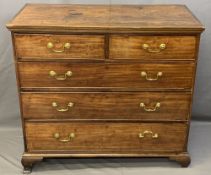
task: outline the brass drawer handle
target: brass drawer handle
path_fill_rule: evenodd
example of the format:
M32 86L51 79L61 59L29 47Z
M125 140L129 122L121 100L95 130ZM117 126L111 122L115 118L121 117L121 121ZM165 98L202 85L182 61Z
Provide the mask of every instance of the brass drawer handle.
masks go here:
M151 131L147 130L143 131L145 132L139 133L139 138L141 139L145 137L146 135L150 135L152 137L150 138L157 139L159 137L158 133L154 133Z
M58 112L66 112L75 105L73 104L75 103L69 102L66 108L62 108L58 107L58 106L57 102L52 102L52 107L55 107Z
M141 107L147 112L153 112L160 108L161 105L160 102L157 102L154 108L147 108L145 104L144 103L140 103L140 107Z
M62 81L67 79L67 77L71 77L73 73L71 72L73 71L67 71L64 75L60 74L62 75L58 75L55 71L51 70L50 72L49 70L49 74L52 78L53 77L57 80Z
M54 133L53 136L54 138L61 142L70 142L74 137L75 139L75 133L71 133L69 134L67 139L60 139L60 134L58 133Z
M150 48L150 45L145 43L142 45L142 48L150 53L158 53L165 49L166 49L166 44L163 43L159 45L159 48Z
M70 49L71 46L70 43L64 43L60 49L61 50L58 50L54 48L55 46L52 42L48 42L47 44L47 48L52 51L56 53L63 53L65 50Z
M147 72L143 71L142 70L141 75L143 78L144 76L147 81L155 81L159 79L159 77L162 77L163 73L162 72L158 72L155 78L152 78L148 76Z

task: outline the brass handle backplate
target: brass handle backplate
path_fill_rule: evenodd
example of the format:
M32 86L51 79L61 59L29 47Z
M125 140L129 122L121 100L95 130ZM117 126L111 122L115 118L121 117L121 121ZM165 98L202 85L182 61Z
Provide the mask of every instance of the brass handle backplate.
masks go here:
M144 78L148 81L155 81L159 79L159 77L162 77L163 73L164 72L159 72L157 73L155 78L149 77L150 76L146 73L148 72L142 71L141 73L141 77L146 77Z
M53 77L57 80L62 81L67 79L67 77L71 77L72 75L72 71L68 71L64 74L63 75L61 74L57 74L55 71L51 70L50 72L49 70L49 74L52 78Z
M147 112L153 112L160 108L161 105L160 102L157 102L155 106L152 108L147 108L145 104L141 102L140 104L140 108L141 107Z
M164 43L160 44L158 48L151 48L149 44L144 43L142 46L143 49L150 53L158 53L165 49L166 49L166 44Z
M59 112L66 112L75 105L73 104L75 103L69 102L66 108L58 107L58 106L57 102L52 102L52 107L57 108L55 109Z
M58 133L54 133L53 136L54 138L61 142L70 142L74 137L75 139L75 133L69 133L68 138L66 139L60 139L60 134Z
M153 133L152 131L146 130L143 132L139 133L138 137L139 135L139 139L140 137L141 139L146 137L148 135L152 136L151 137L151 138L156 139L159 137L158 133Z
M50 50L56 53L62 53L66 50L70 49L71 46L70 43L64 43L60 49L55 49L55 44L52 42L48 42L46 47Z

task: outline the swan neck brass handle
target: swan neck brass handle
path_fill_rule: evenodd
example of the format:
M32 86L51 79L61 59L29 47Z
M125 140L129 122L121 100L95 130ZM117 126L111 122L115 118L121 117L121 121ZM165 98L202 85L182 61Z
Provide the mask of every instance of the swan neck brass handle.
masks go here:
M158 133L153 133L153 132L149 130L145 130L144 132L139 133L139 138L141 138L141 139L146 137L148 135L152 136L150 137L154 139L160 138L159 137Z
M147 108L145 104L141 102L140 104L140 108L141 107L145 110L143 111L149 112L153 112L160 108L161 105L160 102L157 102L155 106L152 108Z
M53 70L49 71L49 74L50 76L55 78L55 79L59 81L63 81L67 79L67 77L71 77L73 73L71 72L73 71L68 71L64 74L58 74L54 71Z
M75 139L75 133L69 133L68 138L66 139L62 139L60 138L60 134L59 133L55 133L54 132L53 137L59 141L60 142L65 142L63 143L68 142L69 142L73 140L74 137Z
M60 106L56 103L58 102L52 102L52 107L57 108L55 109L59 112L65 112L70 111L68 110L74 106L74 103L70 102L68 103L67 107L63 108L61 107L57 107Z
M165 43L161 43L158 48L151 48L149 44L144 43L142 46L143 49L150 53L157 53L161 52L161 51L166 49L166 44Z
M55 44L52 42L48 42L46 47L51 51L57 53L61 53L66 52L64 51L70 49L71 46L69 42L68 44L68 42L63 44L61 48L60 46L60 49L55 49Z
M148 81L156 81L160 78L158 77L162 77L163 76L163 72L157 72L156 77L154 78L149 77L148 73L144 71L141 72L141 77L146 77L144 78Z

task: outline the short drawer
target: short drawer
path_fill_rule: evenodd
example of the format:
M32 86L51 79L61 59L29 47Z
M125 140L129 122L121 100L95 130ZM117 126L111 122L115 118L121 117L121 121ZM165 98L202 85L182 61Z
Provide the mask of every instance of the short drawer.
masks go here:
M17 57L21 59L104 59L104 35L52 35L48 34L44 35L32 34L15 34L14 38L15 40L15 45Z
M136 59L155 60L159 59L170 60L192 60L195 58L196 42L196 38L193 36L137 36L117 35L111 35L110 40L110 58L113 59Z
M20 83L21 87L75 87L86 88L90 87L111 88L126 88L137 89L150 88L157 89L164 88L177 89L192 88L193 75L195 66L193 63L175 64L152 63L152 64L145 63L141 64L140 63L134 64L105 64L97 63L93 64L87 63L82 64L60 63L34 62L20 62L18 67L20 76Z
M23 114L24 118L29 119L76 119L81 120L86 119L90 120L94 119L103 120L116 120L120 119L127 120L154 120L158 121L185 120L189 118L191 95L190 93L170 92L138 92L134 93L130 92L102 92L88 93L84 92L78 93L71 92L69 93L22 93L21 95Z
M187 132L187 125L182 123L120 123L82 122L75 122L39 123L27 122L25 126L27 149L28 152L45 151L68 151L72 153L119 153L129 153L152 152L179 152L184 151L186 142Z

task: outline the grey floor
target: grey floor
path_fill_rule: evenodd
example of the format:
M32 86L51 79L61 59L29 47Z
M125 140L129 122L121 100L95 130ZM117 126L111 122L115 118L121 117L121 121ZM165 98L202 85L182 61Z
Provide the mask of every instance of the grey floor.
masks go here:
M107 175L166 175L211 175L211 122L198 122L194 121L191 125L191 128L189 144L189 151L191 155L192 161L191 165L187 168L180 168L180 166L174 162L169 161L166 159L146 159L136 158L132 159L128 158L108 159L49 159L44 162L38 164L34 167L32 175L34 174L38 175ZM22 134L21 128L14 129L4 128L0 128L0 175L17 175L22 174L22 167L20 163L21 155L23 151Z

